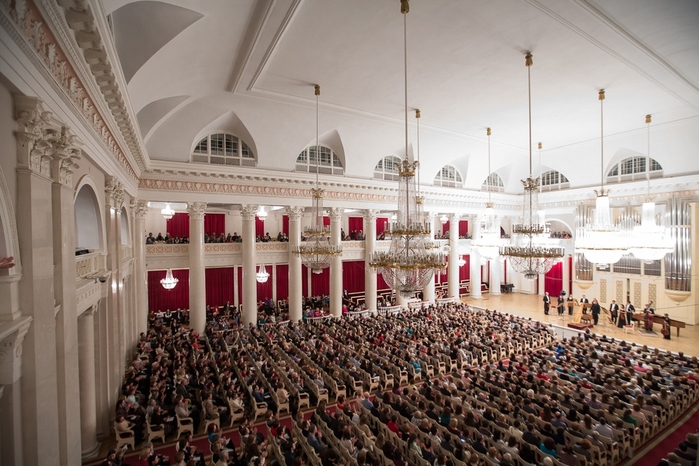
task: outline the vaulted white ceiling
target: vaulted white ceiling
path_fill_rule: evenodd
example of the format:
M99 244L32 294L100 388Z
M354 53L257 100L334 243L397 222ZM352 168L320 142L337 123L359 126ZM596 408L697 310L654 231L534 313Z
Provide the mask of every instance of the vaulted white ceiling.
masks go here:
M421 108L421 150L423 182L429 183L445 163L460 169L467 188L478 189L487 175L486 127L493 127L492 169L502 175L508 191L517 192L520 179L528 175L527 72L523 57L528 50L535 56L532 70L533 140L544 142L541 170L558 169L577 187L599 182L600 110L596 90L605 88L605 167L626 153L647 153L644 115L653 113L653 157L662 164L666 175L699 172L699 27L699 1L607 0L598 3L587 0L411 0L408 17L408 67L411 144L415 144L413 108ZM292 171L297 154L315 138L314 83L321 84L321 133L333 134L344 153L346 177L370 178L377 162L388 154L405 154L403 131L403 21L398 0L192 0L144 1L104 0L132 103L151 160L187 162L196 140L208 131L227 130L243 138L256 152L259 168ZM533 172L540 171L536 149Z

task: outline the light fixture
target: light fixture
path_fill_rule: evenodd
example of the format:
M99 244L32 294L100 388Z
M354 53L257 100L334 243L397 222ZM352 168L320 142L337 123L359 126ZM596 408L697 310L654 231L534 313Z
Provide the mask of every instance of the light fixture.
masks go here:
M459 255L458 264L459 267L461 267L465 265L466 264L466 260L464 259L462 255Z
M169 203L166 203L166 207L162 209L161 208L161 213L166 220L170 220L174 215L175 213L171 208Z
M588 261L603 266L618 262L628 250L630 241L628 229L623 224L616 224L613 220L610 208L609 189L605 193L604 184L604 147L603 104L605 97L605 90L600 90L598 94L601 112L601 165L600 169L601 187L598 193L596 189L596 206L594 214L594 223L585 225L577 229L575 251L582 252Z
M538 206L538 196L539 178L534 179L532 173L532 129L531 106L531 86L530 71L533 63L531 53L526 53L525 64L527 68L528 84L529 132L529 175L527 179L522 181L524 186L524 204L522 222L514 225L511 230L513 234L509 245L501 247L500 254L508 259L512 268L523 275L525 279L534 280L538 275L547 273L555 263L563 257L564 251L561 247L540 245L536 243L536 236L544 233L545 228L537 214Z
M651 115L646 115L647 133L647 141L648 147L646 163L647 197L642 207L641 225L635 225L632 232L631 245L629 250L635 257L644 261L649 262L662 259L666 254L674 252L674 244L668 228L662 224L658 224L655 219L655 204L652 200L650 193L650 172L651 168L650 147L650 131Z
M256 215L260 220L264 220L267 218L268 214L265 209L264 206L260 206Z
M486 205L485 214L476 220L480 223L480 234L472 241L472 248L478 252L482 261L486 262L490 260L498 259L500 246L502 246L502 239L501 239L499 218L495 215L491 198L491 190L488 186L488 201ZM488 173L491 174L491 143L491 128L487 128L488 152Z
M172 271L171 269L167 269L166 276L165 278L160 280L161 285L167 290L171 290L174 289L179 281L178 279L173 277Z
M342 253L342 246L330 244L330 232L324 226L323 196L324 190L320 188L318 176L320 160L319 127L319 104L320 86L315 84L314 88L316 99L316 146L308 148L309 161L316 160L316 187L311 189L313 225L305 229L304 234L307 239L298 246L293 247L292 253L299 255L302 263L316 274L321 274L324 269L330 267L332 257Z
M266 270L265 265L261 264L258 269L258 271L256 274L256 281L259 283L265 283L267 282L270 275Z
M404 29L405 137L405 158L399 166L398 213L398 220L391 224L391 243L388 252L375 252L370 259L370 267L380 273L389 287L395 290L403 297L411 297L416 292L424 288L433 278L435 272L446 267L445 255L432 248L430 225L424 219L416 188L415 173L420 163L410 161L408 155L408 107L407 92L408 88L407 57L407 14L409 10L408 0L401 0L401 12L403 16Z
M445 214L444 214L440 217L440 221L442 225L445 225L449 220L448 216Z

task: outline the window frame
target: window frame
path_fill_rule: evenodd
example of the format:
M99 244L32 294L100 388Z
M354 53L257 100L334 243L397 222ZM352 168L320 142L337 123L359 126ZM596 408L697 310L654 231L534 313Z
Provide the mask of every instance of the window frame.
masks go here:
M379 160L374 169L374 173L373 177L376 179L391 181L399 181L400 165L402 161L399 157L392 155L388 155ZM387 163L390 163L392 168L387 169Z
M633 156L624 159L616 163L607 171L607 183L616 183L628 181L641 180L646 178L646 173L647 165L646 161L647 157L641 156ZM663 176L663 169L661 165L656 159L650 158L650 178L658 178Z
M314 144L306 147L298 154L295 164L295 171L299 172L328 174L337 175L344 175L344 167L341 160L333 150L329 146L322 144L318 146ZM317 151L316 146L321 149Z
M257 167L257 160L255 155L251 148L240 137L228 132L213 132L200 139L194 146L190 154L190 163L199 163L222 166L232 166L253 167Z
M463 177L458 169L454 165L447 164L442 167L437 173L433 181L434 186L448 187L452 187L456 188L463 187Z
M481 191L500 192L504 192L504 182L500 176L497 172L493 172L488 175L484 181L481 186ZM492 180L497 180L497 184L492 184Z

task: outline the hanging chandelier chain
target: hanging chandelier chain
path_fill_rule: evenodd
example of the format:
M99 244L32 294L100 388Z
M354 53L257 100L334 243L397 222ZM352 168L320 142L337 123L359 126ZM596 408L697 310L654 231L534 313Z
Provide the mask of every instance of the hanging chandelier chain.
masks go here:
M601 142L601 152L600 150L601 158L600 172L601 184L601 191L600 195L604 195L604 116L603 103L605 99L605 93L604 89L599 90L600 112L601 134L600 144Z
M315 84L316 109L316 145L315 149L316 153L316 188L320 187L319 186L319 179L320 157L319 134L319 104L320 86Z
M647 192L648 199L650 202L650 171L651 167L650 146L650 134L651 114L647 114L645 120L647 127L647 155L646 170Z
M487 128L487 136L488 158L488 177L490 177L491 173L491 128ZM488 185L488 204L491 205L491 187L489 182Z

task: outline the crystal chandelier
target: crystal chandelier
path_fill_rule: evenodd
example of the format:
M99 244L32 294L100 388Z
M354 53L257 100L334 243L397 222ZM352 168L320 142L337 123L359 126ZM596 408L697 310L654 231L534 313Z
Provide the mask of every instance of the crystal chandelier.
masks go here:
M298 246L292 247L292 253L300 255L301 262L315 274L321 274L324 269L330 267L333 256L342 253L341 246L330 244L330 231L324 227L323 198L324 190L320 188L318 179L320 150L319 137L319 105L320 85L314 85L316 100L316 146L309 148L309 162L316 161L316 187L311 189L312 207L313 225L304 230L305 241Z
M512 268L523 275L527 280L534 280L538 275L547 273L556 261L560 261L564 254L564 250L560 247L555 246L551 247L536 244L536 236L544 233L545 227L537 214L538 208L538 196L539 178L534 179L532 173L531 86L530 71L533 63L532 56L529 52L525 58L525 64L527 68L528 82L529 124L529 175L527 179L522 181L524 188L524 205L522 222L512 226L512 238L510 244L500 248L500 254L509 260Z
M483 262L499 258L499 250L502 243L500 232L500 226L498 217L494 214L493 204L491 200L491 191L488 185L488 200L486 207L485 215L478 219L481 224L480 232L477 238L473 238L472 247L478 252ZM488 173L491 174L490 141L491 133L491 128L487 128L488 146Z
M166 220L170 220L174 215L175 213L173 209L172 211L170 204L166 202L166 207L162 209L161 208L161 213Z
M267 282L270 275L266 270L265 265L261 264L258 269L258 271L256 274L256 281L259 283L265 283Z
M268 215L264 207L265 206L260 206L258 211L256 214L256 215L260 220L264 220L266 219Z
M430 226L421 215L421 197L416 189L415 174L420 163L409 161L408 154L407 58L407 21L406 16L409 11L408 0L401 0L401 11L404 21L405 91L405 159L401 162L399 172L398 211L398 220L391 224L391 243L388 252L375 252L371 257L370 266L381 274L387 285L404 297L410 297L429 283L435 272L446 268L446 260L444 254L438 252L432 247Z
M175 288L179 280L178 279L173 277L172 271L171 269L167 269L166 276L165 278L160 280L161 285L167 290L171 290Z
M648 148L646 162L647 198L642 207L641 225L634 226L629 251L636 257L646 262L649 262L662 259L665 255L674 251L674 246L670 232L664 225L656 223L655 216L655 204L652 200L650 194L650 173L651 165L650 150L650 132L651 114L646 116Z
M583 253L587 261L603 266L618 262L628 250L630 241L628 229L623 225L614 223L610 209L609 190L605 191L604 187L603 124L603 102L605 98L605 90L600 90L598 95L601 111L601 188L598 193L596 189L596 201L593 224L587 224L582 227L577 228L575 252Z

